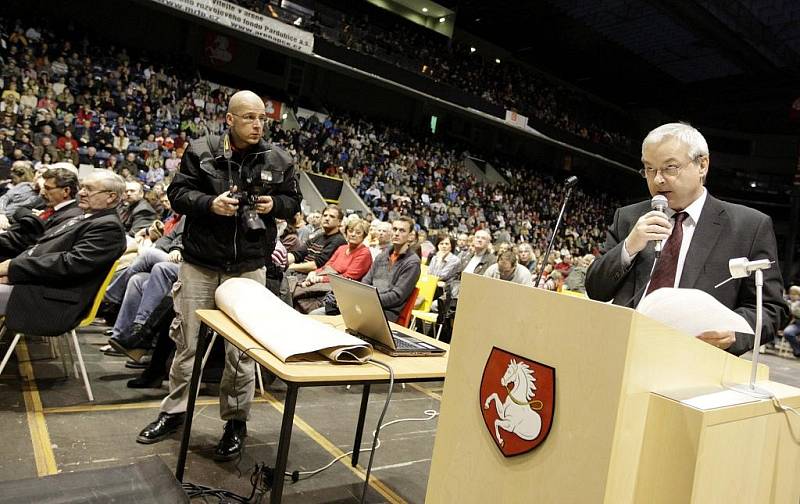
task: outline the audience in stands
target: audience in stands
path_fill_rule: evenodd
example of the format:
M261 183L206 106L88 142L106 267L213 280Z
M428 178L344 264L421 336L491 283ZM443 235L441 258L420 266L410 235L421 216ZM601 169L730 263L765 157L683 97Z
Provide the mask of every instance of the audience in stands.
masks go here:
M631 119L579 91L549 77L519 61L502 60L475 50L471 44L452 39L393 16L387 18L376 8L370 15L342 12L344 5L336 4L335 8L318 9L316 15L310 18L305 13L294 14L276 6L270 6L270 12L265 12L263 3L246 0L235 0L234 2L266 15L277 12L278 18L289 24L295 23L299 15L303 18L301 28L352 50L375 57L479 97L483 100L540 121L593 143L609 145L629 153L636 148L628 132L633 128Z
M346 243L338 247L325 265L310 272L303 281L299 283L293 294L294 307L303 313L308 313L323 306L323 298L331 291L329 275L334 274L354 280L361 280L369 270L373 262L369 248L363 243L368 232L367 221L358 218L349 220L345 228Z

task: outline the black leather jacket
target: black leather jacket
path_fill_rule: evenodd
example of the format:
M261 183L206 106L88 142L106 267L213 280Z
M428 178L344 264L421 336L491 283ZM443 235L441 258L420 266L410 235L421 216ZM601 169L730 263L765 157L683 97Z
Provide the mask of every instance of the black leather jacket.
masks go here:
M184 215L185 223L183 235L183 257L186 262L217 271L229 273L239 273L263 267L274 249L276 238L275 218L290 219L300 210L301 197L291 157L279 147L267 144L264 140L244 151L234 150L229 160L223 154L221 137L212 135L194 140L183 155L179 171L168 188L167 193L174 211ZM255 237L247 235L240 213L232 217L217 215L211 212L211 204L215 198L235 185L240 191L248 188L247 180L261 180L261 194L272 196L274 206L270 214L259 214L267 229Z

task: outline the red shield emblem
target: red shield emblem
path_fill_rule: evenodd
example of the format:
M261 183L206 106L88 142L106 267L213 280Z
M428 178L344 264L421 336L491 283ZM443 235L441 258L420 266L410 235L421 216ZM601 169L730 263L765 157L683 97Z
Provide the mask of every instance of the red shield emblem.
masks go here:
M526 453L540 445L548 436L553 422L555 405L555 372L554 368L498 348L494 346L485 365L480 389L479 404L487 430L495 443L504 456L509 457Z

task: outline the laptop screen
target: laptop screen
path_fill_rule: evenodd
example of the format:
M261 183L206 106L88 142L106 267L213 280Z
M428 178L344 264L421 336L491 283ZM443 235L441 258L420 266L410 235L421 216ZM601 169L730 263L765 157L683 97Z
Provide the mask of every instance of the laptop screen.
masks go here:
M389 325L380 302L376 287L335 275L329 275L331 285L343 319L348 330L378 342L392 349L396 349Z

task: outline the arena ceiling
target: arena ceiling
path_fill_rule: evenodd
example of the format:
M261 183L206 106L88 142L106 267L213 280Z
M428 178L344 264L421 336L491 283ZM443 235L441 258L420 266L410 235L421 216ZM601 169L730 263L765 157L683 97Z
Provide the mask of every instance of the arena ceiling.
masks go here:
M468 0L441 2L457 10L457 26L491 41L512 52L517 58L531 63L623 106L647 106L655 101L660 108L673 106L679 112L698 110L734 127L758 123L764 127L752 129L785 131L798 129L788 120L791 103L800 95L800 2L793 0L553 0L527 1L497 0L491 2Z

